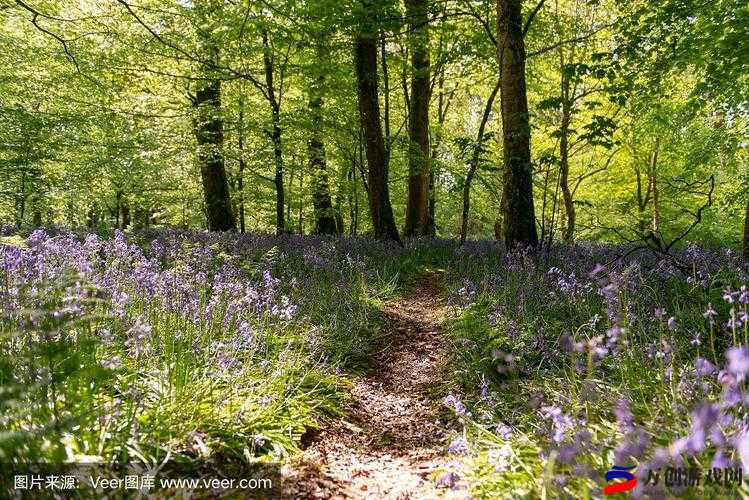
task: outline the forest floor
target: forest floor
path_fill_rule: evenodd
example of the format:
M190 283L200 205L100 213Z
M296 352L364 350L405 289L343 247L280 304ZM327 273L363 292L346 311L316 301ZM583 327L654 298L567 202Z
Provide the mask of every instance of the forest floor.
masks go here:
M377 498L410 499L434 497L432 473L445 462L445 436L438 424L440 395L438 389L442 374L444 354L443 324L445 315L443 301L440 295L440 273L433 272L418 279L411 284L404 295L385 304L383 312L390 324L382 333L375 348L374 368L368 374L352 379L351 398L345 419L324 424L322 429L303 443L307 447L302 460L295 465L288 480L285 495L313 498Z

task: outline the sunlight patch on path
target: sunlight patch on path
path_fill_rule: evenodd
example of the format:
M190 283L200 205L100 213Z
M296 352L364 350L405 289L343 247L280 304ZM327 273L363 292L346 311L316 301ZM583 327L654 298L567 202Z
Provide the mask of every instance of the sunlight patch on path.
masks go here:
M441 335L444 312L439 293L440 275L435 273L422 278L411 285L404 297L389 302L382 310L390 322L389 328L383 332L376 348L375 368L368 376L354 379L352 390L352 401L348 409L348 422L341 421L327 424L304 454L303 465L296 470L289 493L312 498L384 498L401 499L434 498L432 473L444 463L445 435L437 424L440 399L434 389L442 378L443 340Z

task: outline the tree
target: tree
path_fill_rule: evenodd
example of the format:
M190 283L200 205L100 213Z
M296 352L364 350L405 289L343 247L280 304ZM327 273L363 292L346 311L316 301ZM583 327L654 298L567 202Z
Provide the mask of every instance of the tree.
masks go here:
M627 2L620 2L630 17L620 26L620 46L619 55L627 58L630 65L647 76L647 84L656 85L673 73L688 74L692 87L685 100L697 108L718 104L736 111L745 107L749 96L749 44L745 43L749 16L745 2L731 1L666 0L658 3L634 4ZM743 222L744 234L749 226L749 210ZM742 133L744 140L748 136L746 126Z
M326 158L325 147L322 137L322 128L323 124L322 113L323 98L322 93L324 81L324 65L327 55L321 42L317 41L315 45L316 59L318 65L317 73L310 86L309 108L311 124L309 144L308 145L310 170L312 174L312 192L315 220L315 234L339 234L339 226L336 220L336 212L333 208L330 192Z
M504 175L503 198L503 236L508 247L523 245L535 247L538 243L534 209L530 141L531 134L526 91L525 66L526 58L521 8L523 0L497 0L498 56L500 67L501 91L501 111L503 134Z
M412 70L409 118L409 177L405 229L405 234L409 236L429 234L428 210L429 206L430 178L429 115L430 91L431 84L430 79L429 34L427 0L405 0L406 12L408 20Z
M361 5L363 11L355 38L355 48L354 53L359 111L368 167L368 198L375 238L401 242L396 226L390 201L388 180L389 168L381 126L378 92L377 59L377 24L375 19L376 13L370 0L362 0Z
M231 203L223 153L224 140L221 104L221 80L217 79L214 74L219 58L219 49L212 39L210 30L214 27L210 20L216 6L209 2L199 9L205 23L198 30L203 56L200 65L200 75L197 81L195 92L190 98L195 109L194 124L194 132L198 147L198 158L203 186L206 214L209 230L214 231L236 230L235 222L231 209Z
M463 191L463 207L461 219L461 224L460 241L461 245L466 241L468 226L468 221L470 206L470 199L471 185L477 169L482 159L482 154L484 150L484 143L486 139L485 129L492 110L493 104L500 87L501 79L498 79L496 84L486 102L477 134L476 142L472 146L473 149L469 163L469 167L464 184Z
M285 233L284 206L284 181L283 176L284 172L282 142L282 132L280 124L280 104L274 80L274 59L267 30L262 29L263 61L265 80L265 96L271 109L272 123L268 134L272 142L274 162L274 182L276 194L276 230L277 234Z

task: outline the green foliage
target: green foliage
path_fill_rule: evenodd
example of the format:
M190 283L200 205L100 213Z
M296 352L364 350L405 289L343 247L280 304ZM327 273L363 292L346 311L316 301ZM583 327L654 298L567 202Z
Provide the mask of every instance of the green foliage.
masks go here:
M243 205L248 228L267 230L275 226L274 148L268 134L272 120L262 38L267 36L282 137L286 230L303 233L312 231L314 174L308 170L310 130L321 127L333 207L347 232L370 230L350 45L361 2L291 2L179 3L150 0L144 3L116 2L105 6L89 2L63 7L57 3L14 4L1 9L0 64L6 74L0 85L0 220L7 225L63 224L101 230L158 226L205 227L203 200L192 128L194 113L189 99L206 67L200 39L210 37L220 53L218 62L206 71L220 83L225 156L234 213ZM541 6L526 34L528 93L532 117L537 209L543 226L564 226L565 212L556 188L559 166L559 144L564 99L559 85L569 83L569 180L578 220L575 237L618 239L612 227L625 234L634 230L631 198L636 183L630 166L641 161L629 145L659 137L667 159L659 169L665 182L695 182L716 175L715 200L688 239L707 238L735 244L739 239L746 188L746 68L741 37L746 32L746 7L733 0L697 4L693 2L623 3L612 1L572 3L562 0ZM432 75L431 130L434 153L437 227L442 236L458 235L462 210L461 187L483 106L497 75L494 3L452 1L430 5ZM407 21L401 4L388 0L371 4L379 17L380 93L390 158L391 199L398 219L405 213L408 164L407 117L409 66ZM496 110L489 117L473 189L469 233L475 237L492 236L501 200L501 127ZM312 87L322 98L322 124L314 125L307 110ZM663 233L680 234L685 220L663 216ZM685 190L676 189L662 193L664 204L679 204ZM694 212L705 198L690 196L683 210Z

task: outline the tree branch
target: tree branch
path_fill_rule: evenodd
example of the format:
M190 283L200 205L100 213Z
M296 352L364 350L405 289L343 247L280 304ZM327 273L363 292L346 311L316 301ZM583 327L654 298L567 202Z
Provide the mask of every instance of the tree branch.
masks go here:
M539 2L530 14L523 28L522 36L525 37L525 36L529 30L533 20L544 4L546 0L540 0Z

